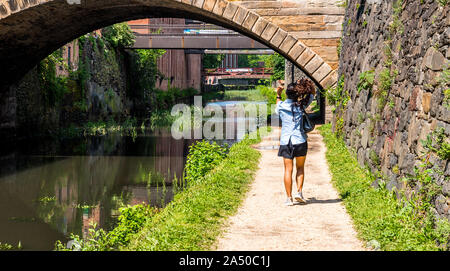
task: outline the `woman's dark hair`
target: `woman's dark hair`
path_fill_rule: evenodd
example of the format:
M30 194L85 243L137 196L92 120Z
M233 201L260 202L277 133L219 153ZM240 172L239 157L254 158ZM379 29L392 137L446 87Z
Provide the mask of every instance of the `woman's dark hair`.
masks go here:
M293 116L294 120L294 106L296 106L302 108L307 107L305 106L309 104L310 94L315 94L315 88L314 84L311 80L304 78L303 78L294 83L292 83L287 86L286 91L286 97L293 100L292 108L291 109Z
M297 100L298 96L296 91L295 88L295 83L292 83L288 84L288 85L286 89L286 95L288 99Z
M310 96L311 94L315 95L315 88L314 83L310 80L306 78L301 78L303 79L298 80L294 87L295 92L297 96L297 98L295 101L296 106L300 106L305 107L309 102Z

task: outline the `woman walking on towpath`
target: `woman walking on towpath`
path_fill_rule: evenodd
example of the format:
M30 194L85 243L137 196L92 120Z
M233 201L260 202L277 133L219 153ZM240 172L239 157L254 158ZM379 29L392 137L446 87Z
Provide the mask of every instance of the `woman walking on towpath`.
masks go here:
M300 203L307 203L302 193L304 178L304 168L308 147L306 133L301 126L301 120L305 110L310 104L314 98L315 92L315 88L312 81L306 78L298 80L296 83L289 84L286 89L287 100L281 101L281 95L283 90L283 86L277 87L277 101L276 112L280 117L282 125L281 131L280 146L278 156L283 157L284 167L284 183L287 196L285 205L289 206L293 206L292 189L292 177L294 161L295 157L296 171L296 177L297 191L294 195L294 199Z

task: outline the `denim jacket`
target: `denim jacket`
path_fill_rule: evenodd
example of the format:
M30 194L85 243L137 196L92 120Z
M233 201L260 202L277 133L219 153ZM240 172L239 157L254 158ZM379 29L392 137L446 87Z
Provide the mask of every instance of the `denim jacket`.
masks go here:
M284 101L282 101L277 104L275 111L280 117L282 125L280 141L280 145L288 145L290 139L293 145L300 144L306 142L307 136L305 132L301 128L301 121L303 113L299 107L295 106L292 107L293 103L293 99L287 99ZM309 101L305 108L306 109L314 99L314 95L311 94Z

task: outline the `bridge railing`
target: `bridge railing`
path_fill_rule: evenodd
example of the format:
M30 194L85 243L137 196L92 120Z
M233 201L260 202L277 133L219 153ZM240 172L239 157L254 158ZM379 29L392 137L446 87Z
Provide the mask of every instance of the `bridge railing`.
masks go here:
M269 75L273 74L273 68L263 67L259 67L255 68L218 68L204 69L204 74L207 75L240 75L244 74L257 75L255 74L262 75Z
M176 35L237 35L241 35L234 31L218 26L210 24L191 25L179 24L148 24L144 25L130 24L129 25L134 34L138 36L153 36ZM147 33L141 33L142 30Z

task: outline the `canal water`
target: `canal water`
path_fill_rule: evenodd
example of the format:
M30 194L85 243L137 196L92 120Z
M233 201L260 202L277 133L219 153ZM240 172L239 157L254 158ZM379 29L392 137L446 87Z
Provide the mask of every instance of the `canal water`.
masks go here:
M57 239L66 242L70 233L86 236L92 222L107 230L113 227L122 206L144 203L154 206L162 207L171 200L176 186L171 184L177 179L181 187L181 178L189 147L194 141L188 139L174 140L168 130L161 130L150 134L138 136L134 138L117 135L112 135L59 141L42 141L25 144L21 142L13 152L2 156L0 163L0 242L16 246L20 242L22 249L41 250L52 250Z
M105 136L59 140L27 140L2 148L0 155L0 243L6 243L17 247L19 243L23 250L53 250L57 239L64 243L68 241L71 233L86 237L92 223L106 230L112 229L116 223L120 207L143 203L162 208L173 199L173 195L183 187L181 179L190 145L194 143L195 139L173 139L169 128L163 128L133 137L112 134ZM220 141L230 144L236 143L236 139Z

